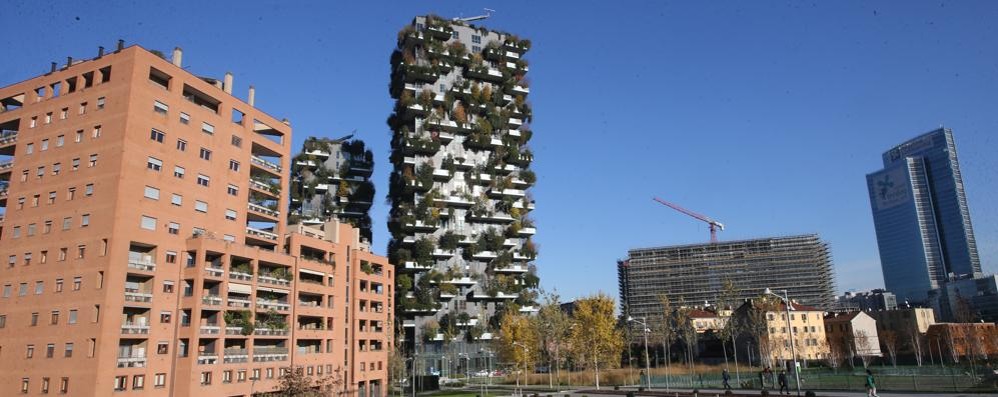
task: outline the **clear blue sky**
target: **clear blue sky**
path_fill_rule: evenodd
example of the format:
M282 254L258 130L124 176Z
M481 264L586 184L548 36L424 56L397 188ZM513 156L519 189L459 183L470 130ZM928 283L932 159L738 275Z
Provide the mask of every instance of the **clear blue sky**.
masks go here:
M220 77L226 70L235 73L236 93L243 97L249 83L257 87L257 106L272 114L292 120L296 147L308 135L340 136L354 130L373 147L378 162L374 176L380 198L387 190L390 131L384 122L391 110L388 61L398 30L414 16L431 12L447 17L478 15L484 6L498 10L485 26L514 32L532 40L531 68L536 189L540 273L544 286L570 298L601 290L616 296L615 259L625 257L629 248L707 241L706 226L651 201L654 194L717 218L728 226L721 239L818 232L831 243L840 289L883 286L864 175L880 167L880 154L892 145L943 124L954 129L984 271L998 271L998 210L995 206L998 132L998 1L876 2L631 2L463 1L439 2L277 2L249 5L238 2L63 2L7 1L0 14L5 30L1 38L0 86L46 72L50 61L94 56L98 45L111 48L118 38L168 53L175 45L185 48L184 64L195 74ZM374 206L375 251L385 252L387 204Z

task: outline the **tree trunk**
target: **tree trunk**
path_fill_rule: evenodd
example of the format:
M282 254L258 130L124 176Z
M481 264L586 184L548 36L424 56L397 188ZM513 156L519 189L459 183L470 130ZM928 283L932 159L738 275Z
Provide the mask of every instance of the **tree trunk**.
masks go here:
M735 337L733 332L731 337L733 348L733 355L736 373L736 381L739 386L741 385L740 374L738 363L737 352L737 347Z
M599 375L598 360L594 358L594 363L595 381L595 385L597 390L600 390Z

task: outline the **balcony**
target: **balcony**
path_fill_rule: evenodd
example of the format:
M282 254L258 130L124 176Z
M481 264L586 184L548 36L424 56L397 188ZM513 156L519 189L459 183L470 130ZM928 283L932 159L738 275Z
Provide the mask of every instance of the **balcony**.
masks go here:
M434 169L432 175L434 179L443 181L447 181L451 179L453 175L449 170L445 169Z
M214 295L206 295L202 297L202 301L203 305L210 306L219 306L223 304L223 300L220 296Z
M531 236L535 234L537 230L533 227L523 227L518 231L518 235L523 236Z
M244 363L248 361L248 350L244 348L226 348L224 350L223 363L229 364L230 363Z
M438 258L450 258L454 256L456 251L452 250L435 249L432 254L433 257Z
M421 220L413 220L413 221L403 224L403 230L412 231L435 231L439 226L435 223L428 223Z
M462 197L456 196L446 196L435 200L449 206L460 207L469 207L473 205L473 201L467 200Z
M504 79L503 75L501 71L487 66L482 66L476 67L472 66L466 70L466 74L470 77L477 78L490 81L500 82Z
M479 222L494 223L509 223L515 220L509 215L501 213L494 213L488 214L471 215L470 218L473 221Z
M280 165L270 162L252 154L251 159L251 164L270 172L280 175L282 169Z
M471 256L475 259L480 260L487 260L494 259L498 257L497 253L493 251L480 251Z
M533 257L524 255L519 252L514 252L512 258L515 261L530 261L536 259Z
M243 330L241 326L226 326L225 329L225 335L230 336L237 336L242 335L242 330Z
M258 324L258 327L255 329L253 334L257 336L285 336L290 332L286 329L272 328L267 328L263 327Z
M276 219L279 217L279 212L257 204L252 203L248 203L248 207L249 211L267 216Z
M531 314L539 312L539 308L535 306L522 306L519 311L522 313L531 313Z
M230 270L229 274L229 278L234 280L247 281L252 281L253 275L249 273L246 273L235 270Z
M423 265L418 263L414 261L405 261L402 268L398 270L409 272L416 272L427 271L433 269L433 266L429 265Z
M524 86L518 85L514 85L512 89L512 92L524 95L529 94L530 90L529 88Z
M0 134L0 148L12 146L16 144L18 135L18 131L8 130L3 130Z
M197 358L197 365L208 365L215 364L218 359L218 355L213 352L200 352Z
M10 172L13 168L13 160L8 160L6 161L0 162L0 174L2 174Z
M457 285L463 285L468 286L477 284L477 281L470 277L464 276L466 277L455 278L448 280L444 280L443 283L447 283Z
M258 281L262 283L277 285L282 286L290 286L290 281L286 279L263 275L258 276Z
M134 257L130 256L128 262L127 266L132 269L135 269L143 271L151 272L155 270L156 265L152 260L151 256Z
M505 189L489 188L488 194L495 197L507 196L511 197L520 198L525 197L525 191L517 189Z
M284 361L288 358L288 348L272 347L254 347L253 352L253 362L261 362Z
M200 334L205 335L216 335L220 334L220 327L216 324L209 324L207 325L201 325L199 329Z
M279 185L272 185L253 179L249 179L249 186L257 191L264 193L273 197L278 197L280 190Z
M117 368L142 368L146 367L147 359L144 355L133 354L128 356L119 356L117 359Z
M451 39L453 29L449 26L426 26L426 31L432 36L444 40Z
M256 305L258 309L272 309L280 311L286 311L290 310L290 304L282 302L276 300L272 300L257 298L256 301Z
M124 298L125 302L150 303L152 299L152 294L143 292L127 290L127 288L124 294Z
M224 273L224 269L220 267L208 266L206 267L205 268L205 272L207 276L212 277L222 277Z
M252 302L247 299L228 297L227 302L227 307L243 308L247 308L251 307Z
M508 124L514 126L519 127L523 125L523 120L519 118L510 117L508 120Z
M510 265L502 268L498 268L494 269L494 272L499 273L508 273L513 274L524 273L528 272L528 267L520 264L516 264L514 265Z
M149 326L147 321L131 322L122 322L121 329L121 333L124 335L147 335L149 332Z
M247 235L255 238L259 238L264 240L275 241L278 239L278 235L274 233L269 232L262 230L247 226L246 231Z

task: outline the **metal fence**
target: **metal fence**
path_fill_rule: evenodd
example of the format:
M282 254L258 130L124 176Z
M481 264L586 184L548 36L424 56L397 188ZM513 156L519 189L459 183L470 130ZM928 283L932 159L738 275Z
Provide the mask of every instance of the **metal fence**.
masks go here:
M899 392L975 392L979 393L998 392L998 376L994 369L983 366L974 367L964 366L960 367L920 367L872 368L878 391ZM866 377L865 370L859 368L834 371L826 370L801 370L801 390L822 390L865 391ZM653 376L651 380L654 388L663 389L667 387L678 389L698 388L703 389L722 389L723 381L720 373L689 375ZM734 388L759 390L763 388L771 390L779 388L776 374L766 375L760 383L759 372L741 372L740 381L732 370L729 383ZM792 390L796 390L796 380L792 373L787 373L788 387Z

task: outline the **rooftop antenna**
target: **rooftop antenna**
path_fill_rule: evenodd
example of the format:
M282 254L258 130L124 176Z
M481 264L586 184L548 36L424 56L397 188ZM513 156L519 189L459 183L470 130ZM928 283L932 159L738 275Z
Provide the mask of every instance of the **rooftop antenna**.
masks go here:
M482 15L465 18L461 18L457 17L453 18L453 21L468 22L487 19L492 15L490 14L496 11L488 8L484 8L486 14Z

